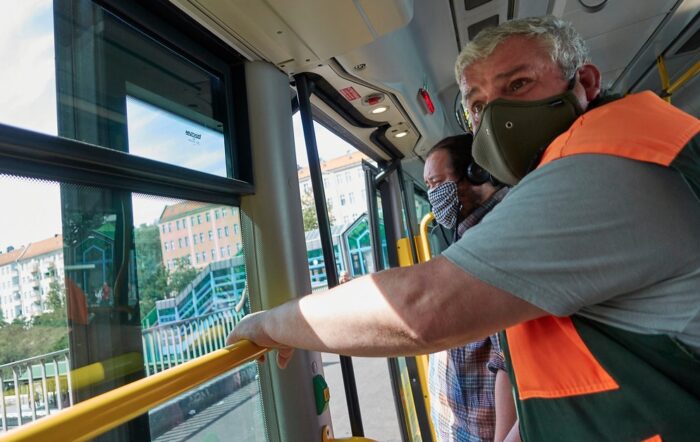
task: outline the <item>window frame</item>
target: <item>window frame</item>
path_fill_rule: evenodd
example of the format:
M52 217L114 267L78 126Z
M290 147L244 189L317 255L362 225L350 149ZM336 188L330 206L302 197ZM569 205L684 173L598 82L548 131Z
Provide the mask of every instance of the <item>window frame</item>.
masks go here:
M240 196L254 193L244 68L244 58L169 2L150 0L139 2L121 2L117 0L91 1L132 26L139 32L203 69L220 77L222 88L215 92L217 102L225 107L224 135L228 169L234 178L225 178L107 148L57 136L44 134L0 123L0 173L81 185L109 188L168 197L239 206Z

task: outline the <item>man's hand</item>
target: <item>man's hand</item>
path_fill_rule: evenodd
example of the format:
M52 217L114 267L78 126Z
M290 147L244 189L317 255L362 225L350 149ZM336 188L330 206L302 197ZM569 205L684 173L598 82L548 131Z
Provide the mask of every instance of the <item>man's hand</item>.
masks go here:
M227 338L226 345L230 345L240 340L248 340L262 347L278 349L277 362L279 367L283 369L287 366L293 355L294 349L283 345L273 340L267 333L265 329L266 311L252 313L243 318L234 328ZM265 361L263 356L260 361Z

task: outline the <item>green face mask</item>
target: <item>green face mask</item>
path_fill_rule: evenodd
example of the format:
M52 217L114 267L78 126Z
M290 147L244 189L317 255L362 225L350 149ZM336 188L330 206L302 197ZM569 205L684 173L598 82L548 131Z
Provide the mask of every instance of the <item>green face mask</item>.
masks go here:
M475 161L500 181L509 185L515 185L528 173L536 167L544 151L555 137L566 131L583 112L573 91L570 87L564 93L541 100L533 101L522 101L502 99L494 100L485 107L480 124L475 133L472 150Z

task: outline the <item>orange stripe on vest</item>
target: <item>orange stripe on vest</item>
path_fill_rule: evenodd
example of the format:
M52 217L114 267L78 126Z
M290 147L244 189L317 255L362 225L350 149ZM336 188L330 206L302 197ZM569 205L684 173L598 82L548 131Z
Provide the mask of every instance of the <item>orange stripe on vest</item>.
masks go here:
M567 131L556 138L546 150L538 167L565 156L594 153L607 154L668 166L683 148L700 130L700 121L672 106L651 92L646 91L628 96L587 112L578 118Z
M618 389L618 385L600 365L590 352L578 334L570 318L561 318L547 316L512 327L506 330L508 345L520 400L532 398L557 398L608 391Z

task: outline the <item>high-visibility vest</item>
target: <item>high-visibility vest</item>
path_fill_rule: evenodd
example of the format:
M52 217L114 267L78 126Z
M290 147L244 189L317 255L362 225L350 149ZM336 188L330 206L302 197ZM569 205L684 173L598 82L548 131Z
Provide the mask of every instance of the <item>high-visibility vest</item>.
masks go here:
M570 318L548 316L517 325L506 330L503 344L514 389L522 439L529 441L700 441L700 357L669 336L632 333L573 314ZM670 167L679 171L700 198L700 121L663 101L651 92L643 92L622 98L591 110L579 117L566 132L557 137L546 150L538 167L561 158L578 154L606 154Z

